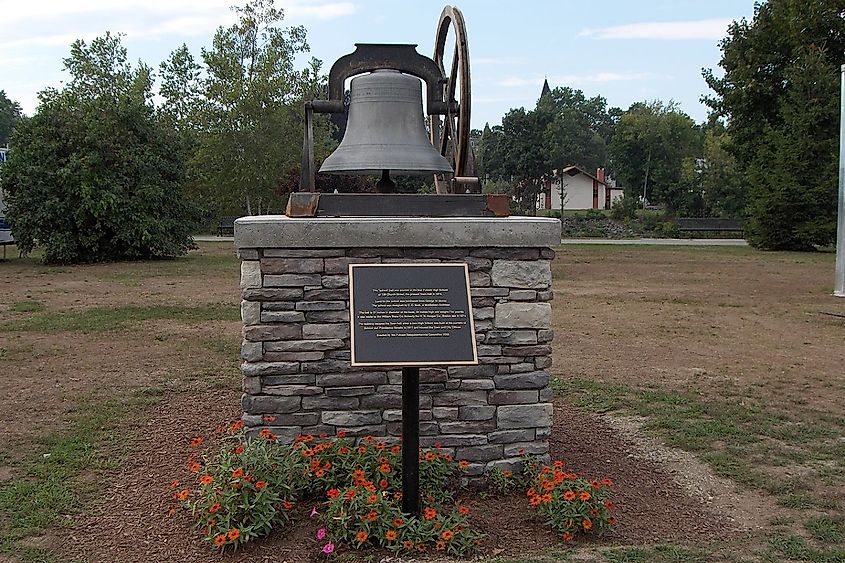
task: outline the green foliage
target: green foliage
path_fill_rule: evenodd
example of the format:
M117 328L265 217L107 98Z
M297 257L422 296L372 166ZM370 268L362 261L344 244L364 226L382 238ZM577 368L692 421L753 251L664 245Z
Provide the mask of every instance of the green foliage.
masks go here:
M705 101L720 115L728 117L729 150L735 157L749 184L746 234L753 245L764 249L804 250L831 243L835 238L839 93L839 68L845 48L845 20L841 14L841 2L834 0L772 0L756 5L753 21L733 22L721 44L723 77L718 78L709 70L704 73L709 86L715 91L715 96Z
M298 184L298 176L291 182L291 171L300 164L304 100L320 98L326 86L325 76L321 74L321 62L312 58L303 70L295 70L296 57L309 50L304 26L281 28L284 12L274 7L273 0L253 0L242 8L234 8L240 19L233 26L218 29L209 48L202 48L202 64L197 63L184 45L173 52L161 66L163 111L178 127L190 152L188 176L189 191L194 199L204 202L212 218L224 215L281 211L291 184ZM318 162L331 150L328 119L318 114L315 118L315 155Z
M611 209L611 216L614 220L621 221L629 221L635 219L640 205L637 197L633 193L628 193L614 203Z
M610 147L610 154L618 179L626 188L626 196L641 197L645 186L645 197L649 202L665 204L670 211L683 210L686 191L681 180L682 164L685 158L695 157L700 153L701 137L699 130L691 118L679 110L676 104L656 101L647 103L634 103L619 119Z
M80 39L72 44L70 56L63 62L72 79L60 90L49 89L40 93L40 105L34 117L20 123L12 137L13 156L5 166L0 185L6 194L7 214L20 250L30 253L37 244L45 245L44 261L51 263L90 262L181 255L192 247L190 212L182 197L183 159L174 132L158 117L151 103L151 70L141 63L136 69L126 62L126 52L118 37L107 34L87 44Z
M0 90L0 147L8 144L10 136L17 123L20 122L23 117L22 109L19 103L9 99L3 90Z

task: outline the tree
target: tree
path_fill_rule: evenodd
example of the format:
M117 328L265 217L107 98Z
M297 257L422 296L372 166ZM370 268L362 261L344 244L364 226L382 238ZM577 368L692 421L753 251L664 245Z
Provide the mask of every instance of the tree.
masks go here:
M746 233L752 245L766 249L801 250L832 243L835 237L836 186L839 98L839 69L845 49L845 17L840 0L771 0L756 6L753 20L734 22L721 44L723 77L719 78L710 70L704 70L705 79L715 95L704 100L714 111L728 119L729 149L749 184Z
M678 109L677 104L655 101L646 103L634 103L620 118L610 146L610 152L614 170L621 183L628 189L628 197L640 197L645 189L645 198L652 203L664 203L670 212L682 210L687 196L681 179L684 159L699 156L701 148L701 135L693 120Z
M44 262L62 263L145 258L184 254L192 245L190 211L182 198L183 161L175 133L157 114L152 104L150 68L142 64L132 68L118 36L107 34L88 43L77 40L64 64L72 79L60 90L50 89L41 92L37 114L19 125L12 136L13 156L6 165L0 183L6 197L7 215L20 250L30 252L38 243L45 246Z
M321 74L321 62L313 58L304 70L297 71L294 67L297 55L308 51L305 28L300 26L282 29L277 25L283 21L283 11L275 8L272 0L254 0L242 8L234 8L240 17L235 25L217 30L210 48L202 48L202 66L198 65L184 46L176 50L162 67L162 95L166 98L165 109L182 128L196 131L196 149L189 163L190 188L204 199L213 202L217 214L237 212L260 213L284 204L280 193L287 184L290 171L300 164L304 100L319 98L325 88L325 76ZM315 153L318 159L329 151L327 117L315 116Z
M4 146L8 144L10 135L15 126L23 117L22 109L18 102L15 102L9 99L3 90L0 90L0 146Z

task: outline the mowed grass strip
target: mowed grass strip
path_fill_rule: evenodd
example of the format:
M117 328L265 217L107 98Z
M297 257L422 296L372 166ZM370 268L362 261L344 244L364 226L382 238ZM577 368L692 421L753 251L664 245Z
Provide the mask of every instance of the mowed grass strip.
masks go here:
M26 561L52 561L56 558L46 550L25 544L26 538L39 535L45 530L66 523L65 518L78 513L98 494L106 472L115 470L128 453L124 440L113 431L130 405L116 402L86 402L76 409L73 421L64 431L52 433L35 439L28 454L17 462L5 457L1 463L12 467L12 478L0 483L0 553L14 554ZM149 403L149 398L139 398L132 401Z
M154 320L173 320L189 322L208 321L234 321L240 319L240 313L237 306L229 304L208 304L193 306L165 305L144 306L130 305L115 307L96 307L79 311L61 311L57 312L45 311L32 314L29 318L13 320L2 326L2 330L13 331L50 332L72 331L91 332L99 332L123 329L133 323Z
M693 393L629 387L576 378L567 380L555 379L553 384L558 394L568 399L574 406L598 413L617 411L645 417L645 428L656 433L670 445L695 453L719 475L778 496L779 503L790 508L840 509L836 500L820 493L828 486L841 486L845 481L845 441L840 439L845 431L845 419L829 417L824 420L808 415L808 420L797 420L782 413L728 399L705 400ZM804 473L801 477L786 478L778 476L777 468L787 465L800 466Z

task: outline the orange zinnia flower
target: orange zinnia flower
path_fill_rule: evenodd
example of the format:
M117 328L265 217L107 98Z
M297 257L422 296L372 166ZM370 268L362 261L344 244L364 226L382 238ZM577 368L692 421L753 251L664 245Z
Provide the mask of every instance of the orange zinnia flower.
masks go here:
M328 490L327 495L328 497L333 499L334 498L338 497L340 495L340 491L335 488L333 488Z
M397 518L392 521L393 526L397 528L401 527L404 525L404 521L400 518Z
M441 535L442 539L446 541L451 541L454 537L454 533L450 530L446 529L448 530L443 531Z
M606 478L601 481L601 483L602 485L610 487L611 486L615 483L614 482L612 479Z
M237 540L240 536L240 530L237 528L233 528L229 530L227 535L229 540L233 541Z
M366 521L372 522L376 521L378 518L378 513L374 510L370 510L372 511L369 511L366 517Z
M260 480L255 483L255 485L256 489L261 490L265 488L266 488L267 484L265 481L261 480Z
M265 428L266 429L262 429L259 433L259 436L263 438L268 438L273 435L272 434L270 430Z
M385 489L389 486L389 482L387 480L383 479L382 478L379 482L379 487Z
M424 459L427 461L434 461L437 457L434 453L429 451L425 453Z
M338 438L342 438L346 437L347 433L346 431L339 431L335 434Z
M294 503L289 501L283 501L282 505L286 510L290 510L294 507Z
M379 471L384 474L387 474L391 472L391 466L387 464L383 464L379 466Z
M394 541L397 539L398 535L396 531L391 529L392 530L388 530L385 534L385 539L388 541Z
M218 547L222 547L226 542L226 535L224 534L220 534L215 537L214 541L214 545Z
M237 446L232 450L234 454L239 455L245 452L245 448L243 444L240 444Z
M551 491L555 489L555 483L552 481L543 481L541 484L541 488L546 491Z
M352 476L353 480L358 480L363 479L365 478L365 474L363 470L361 469L357 469L352 472L351 476Z
M588 491L584 491L580 493L579 498L581 501L586 502L590 500L591 496L589 492Z
M597 481L592 481L591 483L591 487L594 489L598 489L602 487L601 486Z
M350 452L349 448L345 447L338 448L337 452L338 452L339 455L346 455Z
M469 467L469 462L465 460L461 460L458 464L459 469L463 470L467 470Z
M373 494L372 494L367 497L367 502L370 504L375 503L377 500L377 495Z
M572 540L573 539L573 535L571 532L567 531L568 532L564 532L562 538L564 542L568 542Z
M446 547L446 543L442 540L438 540L435 545L436 545L436 549L439 551L443 551Z
M386 444L382 442L378 442L375 446L375 448L379 451L385 450Z
M614 517L610 517L607 521L608 525L612 526L616 524L616 518Z
M180 483L179 481L174 479L175 480L172 480L170 485L172 489L173 488L177 488L178 487Z
M361 454L366 454L368 450L367 447L363 446L361 446L357 448L358 453Z
M402 546L404 550L408 551L412 550L414 546L413 542L409 540L406 540L402 542Z
M426 545L424 544L417 544L416 547L417 551L422 553L426 551Z
M470 514L470 510L468 507L464 506L459 506L458 508L458 512L462 515L466 516Z
M590 530L593 526L593 522L589 519L584 519L582 522L582 526L584 530Z
M183 489L176 494L176 498L181 501L186 501L190 494L190 491L187 489Z
M314 471L314 476L318 478L322 478L325 474L325 471L321 469L317 469L319 470Z
M208 485L214 482L214 478L210 475L205 474L207 475L203 475L200 479L200 483L203 485Z
M219 502L215 502L208 509L209 513L217 513L222 507L222 506Z
M423 512L424 514L424 518L427 520L432 520L437 516L437 512L434 508L426 507Z
M305 448L301 453L302 456L308 458L308 457L312 457L314 454L314 450L311 448Z
M356 491L353 489L351 489L346 492L345 496L347 499L351 499L355 497L356 495Z
M561 460L556 460L553 462L553 466L556 468L561 468L565 467L565 463Z
M504 477L508 478L512 477L513 473L511 470L504 470L502 473Z
M534 507L538 506L541 502L541 497L537 495L535 495L529 500L529 504Z
M273 415L266 415L262 417L263 422L267 423L271 423L276 421L277 420L277 416Z
M188 464L188 470L192 473L197 473L199 472L201 468L201 464L195 461Z
M541 499L542 503L547 504L551 502L552 501L552 497L551 493L545 493L547 494L542 495Z
M232 475L231 473L232 478L239 478L243 476L244 472L243 468L237 468L236 470L232 471Z
M194 448L198 448L204 442L204 438L200 436L201 437L196 437L192 439L190 443L190 447Z
M368 537L368 533L367 532L362 530L362 531L357 532L355 539L360 543L362 543L366 541Z
M610 500L605 500L604 502L604 506L609 510L611 511L615 509L615 504Z
M390 448L390 452L395 455L400 453L401 451L401 446L397 445L395 445Z
M230 429L232 432L236 432L241 429L245 426L245 421L241 420L239 420L231 425Z
M577 496L575 492L570 490L569 490L564 493L563 497L565 501L571 501L575 500L576 496Z

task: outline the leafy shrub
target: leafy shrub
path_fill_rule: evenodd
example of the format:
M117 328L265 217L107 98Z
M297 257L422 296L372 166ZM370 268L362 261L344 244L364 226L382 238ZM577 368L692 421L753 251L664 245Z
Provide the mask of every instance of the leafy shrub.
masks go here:
M600 210L596 209L590 209L586 211L585 218L595 220L600 219L604 219L605 217L604 213Z
M630 221L636 217L636 212L639 206L637 198L626 195L614 202L611 208L611 216L614 220L621 221Z

